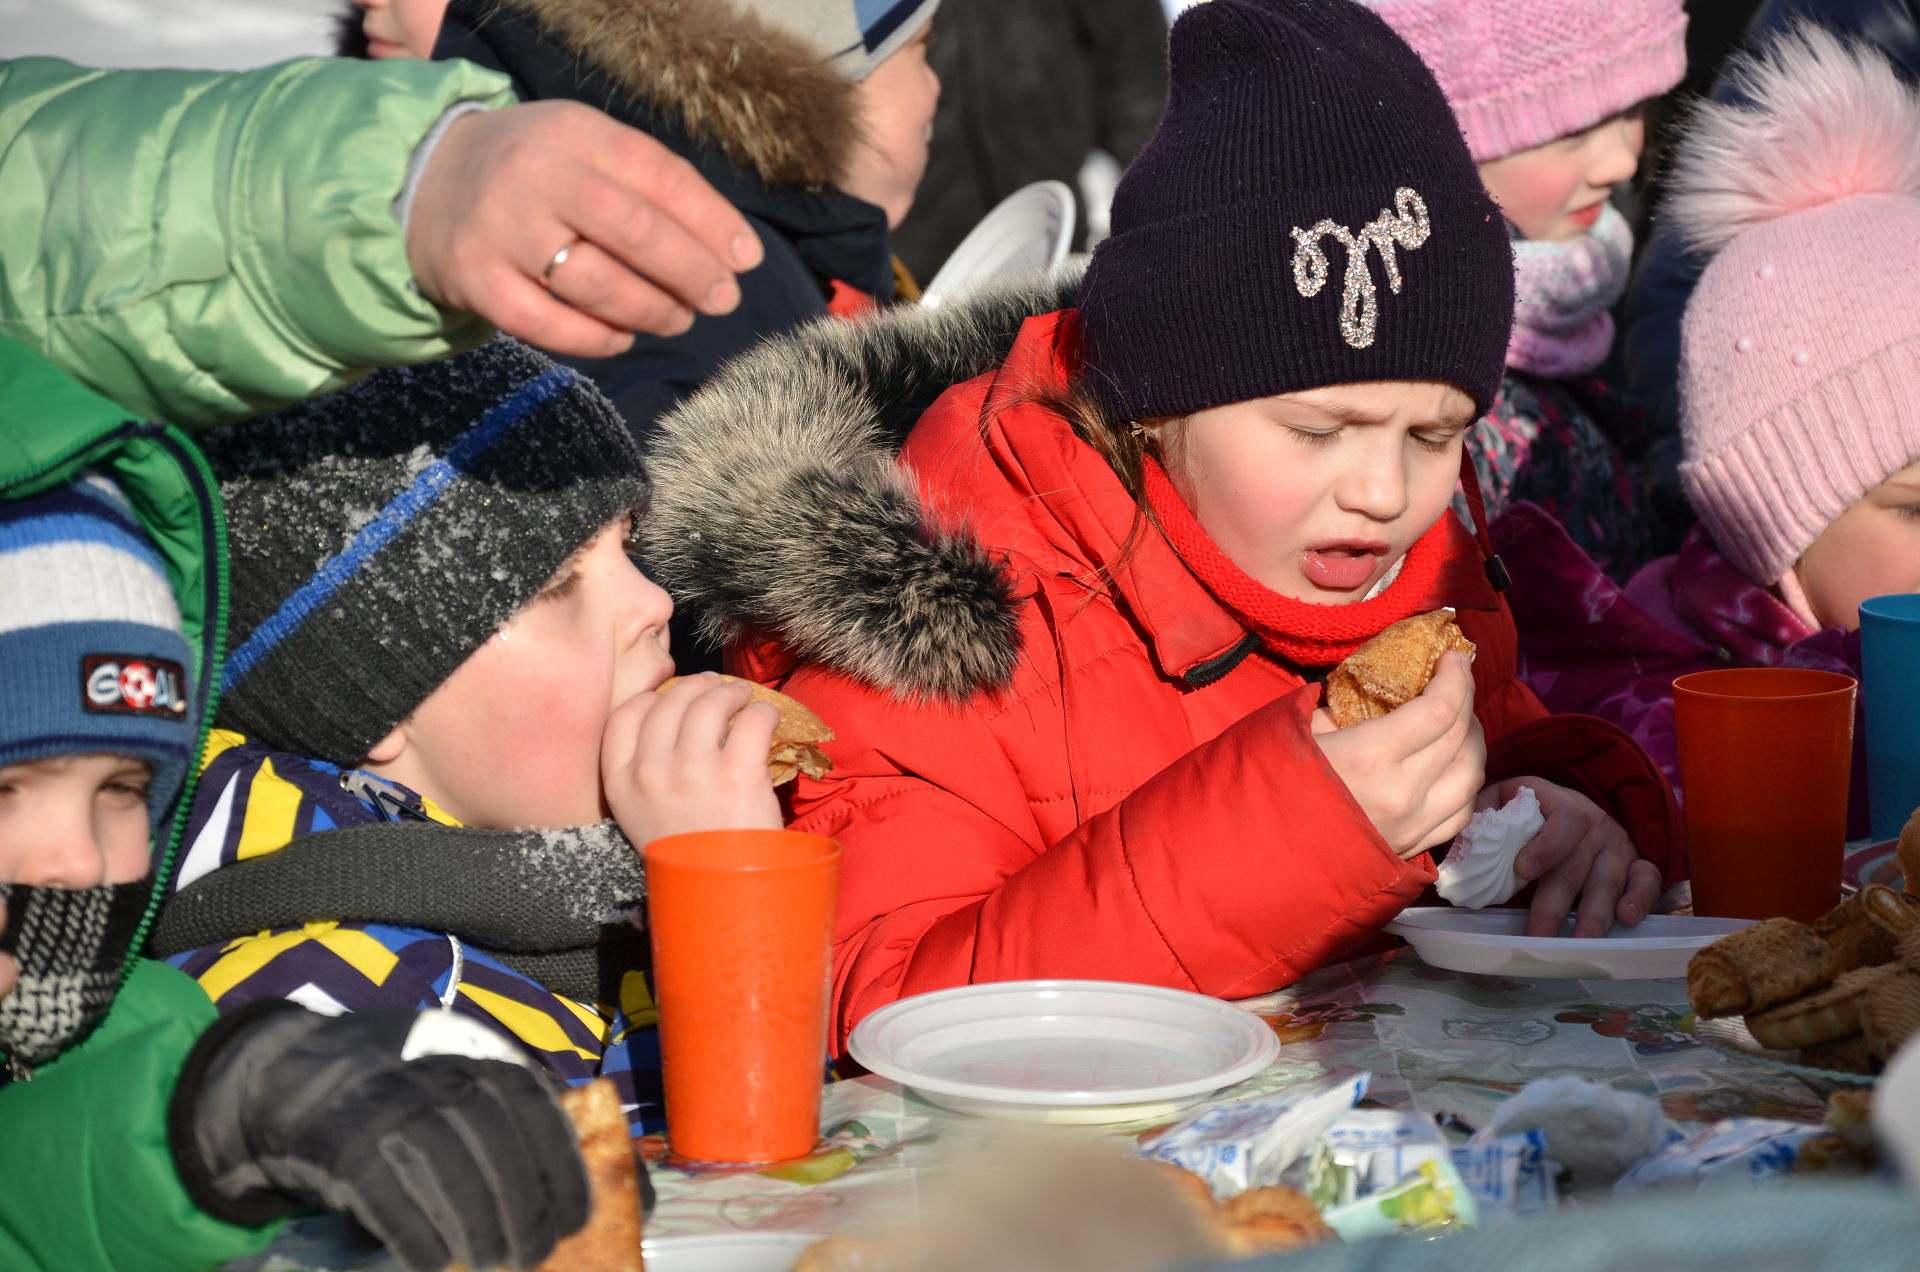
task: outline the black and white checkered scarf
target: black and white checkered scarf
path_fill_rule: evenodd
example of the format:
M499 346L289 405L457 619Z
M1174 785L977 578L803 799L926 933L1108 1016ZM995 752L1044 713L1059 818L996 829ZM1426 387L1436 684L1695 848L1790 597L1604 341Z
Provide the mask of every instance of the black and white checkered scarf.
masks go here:
M46 1063L83 1038L106 1011L119 987L123 968L152 892L151 877L134 882L75 890L0 884L0 900L6 904L5 928L0 933L0 950L17 960L19 973L16 988L0 1001L0 1051L16 1065L32 1067Z

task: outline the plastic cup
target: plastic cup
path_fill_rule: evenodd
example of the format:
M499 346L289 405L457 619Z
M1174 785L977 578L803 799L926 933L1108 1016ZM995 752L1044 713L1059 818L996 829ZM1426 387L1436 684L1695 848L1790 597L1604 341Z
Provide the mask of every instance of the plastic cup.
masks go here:
M1756 919L1783 916L1809 923L1837 904L1847 820L1855 680L1839 673L1800 669L1762 668L1707 671L1681 676L1673 684L1679 762L1695 914Z
M1901 594L1863 600L1859 609L1871 835L1877 840L1895 838L1920 802L1920 594Z
M819 1113L827 1050L831 956L840 852L834 839L794 831L707 831L664 838L645 845L655 998L659 1014L670 1151L679 1158L707 1163L754 1164L792 1159L813 1152L820 1134Z

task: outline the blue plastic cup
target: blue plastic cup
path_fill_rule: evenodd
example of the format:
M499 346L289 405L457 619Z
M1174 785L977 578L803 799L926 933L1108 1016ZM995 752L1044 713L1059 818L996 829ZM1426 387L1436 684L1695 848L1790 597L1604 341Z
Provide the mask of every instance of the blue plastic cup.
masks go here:
M1900 594L1871 598L1861 603L1859 612L1862 653L1862 691L1867 740L1868 780L1871 832L1876 841L1895 838L1920 803L1920 594Z

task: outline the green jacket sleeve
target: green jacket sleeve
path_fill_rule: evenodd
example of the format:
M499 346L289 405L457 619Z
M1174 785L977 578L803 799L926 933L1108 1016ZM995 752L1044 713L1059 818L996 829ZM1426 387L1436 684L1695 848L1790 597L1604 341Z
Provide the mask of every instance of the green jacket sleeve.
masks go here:
M176 1078L195 1041L217 1012L193 980L163 963L140 961L100 1026L82 1045L35 1072L32 1079L0 1086L0 1131L7 1149L0 1153L0 1268L58 1272L195 1272L255 1253L267 1245L279 1225L253 1229L230 1226L197 1210L174 1170L167 1134L167 1114Z
M0 63L0 328L134 413L192 428L230 422L341 387L375 366L419 362L469 347L490 334L481 320L439 308L416 291L393 203L405 184L414 149L448 108L464 101L503 106L514 101L505 78L464 62L301 60L246 73L86 70L56 59L34 58Z

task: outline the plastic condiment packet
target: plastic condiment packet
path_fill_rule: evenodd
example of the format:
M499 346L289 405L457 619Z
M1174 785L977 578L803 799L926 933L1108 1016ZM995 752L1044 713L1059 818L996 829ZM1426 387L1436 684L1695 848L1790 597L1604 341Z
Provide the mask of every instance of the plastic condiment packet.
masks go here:
M1791 1174L1800 1146L1823 1131L1822 1126L1771 1119L1729 1118L1665 1148L1632 1167L1615 1185L1616 1196L1664 1188L1692 1189L1707 1185L1733 1183L1759 1187L1781 1182Z
M1333 1123L1316 1146L1307 1173L1307 1191L1328 1224L1348 1240L1402 1231L1472 1227L1479 1222L1475 1197L1455 1168L1451 1143L1429 1115L1384 1109L1355 1109Z
M1555 1203L1554 1182L1545 1158L1546 1138L1544 1132L1536 1129L1452 1146L1454 1168L1472 1194L1483 1222L1497 1222L1506 1217L1531 1215L1551 1210Z
M1269 1186L1313 1145L1330 1123L1347 1111L1366 1092L1371 1075L1359 1072L1324 1085L1292 1090L1209 1108L1166 1130L1139 1150L1142 1156L1176 1164L1207 1180L1216 1198L1230 1198L1250 1188Z

